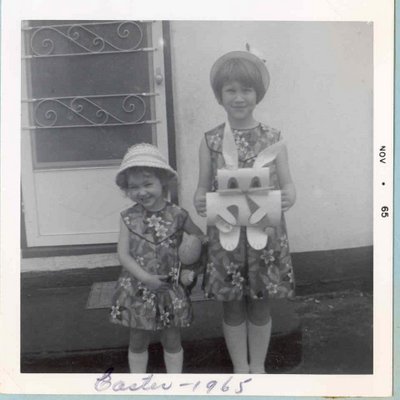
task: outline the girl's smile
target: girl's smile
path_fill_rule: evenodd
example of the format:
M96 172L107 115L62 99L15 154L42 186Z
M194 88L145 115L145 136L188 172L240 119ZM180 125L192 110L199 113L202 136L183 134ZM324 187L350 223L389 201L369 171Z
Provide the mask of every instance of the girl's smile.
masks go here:
M127 179L128 187L127 192L130 199L135 202L140 204L149 211L159 211L164 207L165 203L163 195L163 187L158 177L151 173L138 171L129 172Z
M221 104L227 113L229 122L233 128L247 128L255 123L253 116L253 112L257 104L257 95L254 88L245 86L236 80L232 82L229 82L223 85L221 92Z

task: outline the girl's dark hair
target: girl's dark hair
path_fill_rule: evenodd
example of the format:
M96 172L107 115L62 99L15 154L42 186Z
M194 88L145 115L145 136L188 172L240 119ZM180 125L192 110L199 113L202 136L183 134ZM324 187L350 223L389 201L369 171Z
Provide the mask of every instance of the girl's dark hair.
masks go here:
M266 91L261 73L254 63L246 59L240 58L233 58L226 61L219 69L216 73L212 83L213 90L218 102L221 102L222 96L222 87L229 82L236 81L240 83L244 86L253 88L256 92L257 98L256 97L257 103L264 97Z
M169 185L172 184L175 179L173 175L166 170L158 168L150 167L146 167L137 166L126 169L119 174L116 179L116 183L122 190L126 191L128 188L128 174L133 171L137 172L148 173L153 174L160 180L161 184L165 190L169 190Z

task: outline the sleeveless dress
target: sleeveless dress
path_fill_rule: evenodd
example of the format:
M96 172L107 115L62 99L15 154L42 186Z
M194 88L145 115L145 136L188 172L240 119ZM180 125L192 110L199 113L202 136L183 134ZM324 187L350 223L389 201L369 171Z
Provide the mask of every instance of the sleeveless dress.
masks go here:
M165 275L169 276L170 289L166 292L160 293L153 292L124 268L118 280L112 303L110 321L127 327L148 330L159 330L171 327L188 327L192 320L192 307L186 289L179 284L179 267L178 248L182 241L183 229L188 213L181 208L168 202L162 210L155 212L149 212L142 206L137 204L122 212L121 216L129 231L129 242L130 254L142 268L150 274Z
M203 284L206 297L222 301L240 300L244 296L248 296L254 299L261 299L265 297L285 298L294 296L294 278L285 221L283 215L279 227L269 229L268 241L265 248L260 250L253 249L247 242L245 226L241 228L238 246L232 251L225 250L220 245L218 229L214 226L207 226L208 242L207 264ZM280 140L280 132L263 124L259 124L256 128L244 130L232 130L239 155L239 168L252 167L257 154L264 149ZM217 187L216 175L218 169L225 167L222 149L224 130L224 123L210 131L205 133L205 140L210 153L212 173L213 178L211 191L216 191ZM279 185L275 162L269 164L270 172L270 184L278 191Z

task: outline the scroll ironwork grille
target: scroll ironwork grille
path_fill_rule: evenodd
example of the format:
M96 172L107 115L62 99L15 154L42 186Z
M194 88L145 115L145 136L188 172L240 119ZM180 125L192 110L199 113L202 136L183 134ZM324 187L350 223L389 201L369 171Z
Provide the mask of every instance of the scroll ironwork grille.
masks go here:
M138 141L152 142L153 132L157 120L154 116L154 99L158 94L154 89L152 74L152 55L157 49L152 47L151 26L152 22L148 21L56 21L31 21L23 26L25 55L21 56L27 64L31 80L28 97L22 100L27 104L30 116L28 125L22 128L33 132L33 147L34 163L36 168L44 168L58 166L68 166L91 163L100 164L115 162L121 158L128 145ZM99 151L90 150L100 143ZM87 146L85 151L81 145Z

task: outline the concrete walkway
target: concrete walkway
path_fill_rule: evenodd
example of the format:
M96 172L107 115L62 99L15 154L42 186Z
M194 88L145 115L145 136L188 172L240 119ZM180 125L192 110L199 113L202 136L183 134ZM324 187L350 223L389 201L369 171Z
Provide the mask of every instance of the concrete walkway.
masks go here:
M285 304L283 311L277 303L274 308L274 333L266 363L268 373L325 374L372 374L372 297L370 292L357 289L301 296ZM43 289L41 293L25 291L23 298L22 341L22 372L56 372L81 373L102 372L111 366L118 372L128 372L126 354L128 337L126 329L105 323L107 310L85 310L78 319L72 310L84 310L87 297L87 288L79 287L69 288ZM182 334L185 353L184 373L230 373L232 367L225 347L220 328L220 307L215 301L195 302L196 323ZM162 350L155 337L150 349L149 372L164 372L162 360ZM285 313L292 313L291 321L284 321L279 316ZM73 302L73 307L65 307L66 299Z

